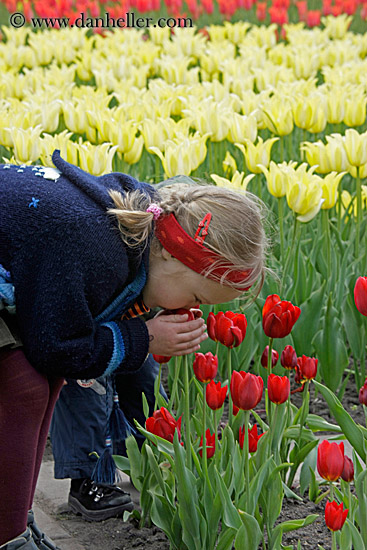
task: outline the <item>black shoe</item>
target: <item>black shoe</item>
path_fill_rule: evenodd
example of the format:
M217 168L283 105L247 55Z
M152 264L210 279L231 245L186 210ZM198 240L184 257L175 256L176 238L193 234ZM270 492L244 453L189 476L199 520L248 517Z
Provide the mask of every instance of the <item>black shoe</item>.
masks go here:
M5 544L0 546L0 550L38 550L36 545L32 537L30 529L27 527L26 531L14 539Z
M113 517L117 517L122 515L124 511L131 511L134 507L129 494L125 492L120 488L113 485L103 484L97 484L88 479L81 484L78 491L71 489L69 495L68 501L71 511L77 514L81 514L83 518L89 521L101 521Z
M60 550L60 548L56 546L50 538L41 531L34 519L34 514L31 509L28 513L27 526L30 530L34 542L39 550Z

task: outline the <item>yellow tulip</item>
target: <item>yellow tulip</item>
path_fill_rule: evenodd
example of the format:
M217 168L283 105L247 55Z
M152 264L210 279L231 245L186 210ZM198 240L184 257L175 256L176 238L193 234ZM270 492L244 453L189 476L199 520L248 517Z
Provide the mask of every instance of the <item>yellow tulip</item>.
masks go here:
M340 15L337 17L331 16L331 15L321 18L321 21L325 27L324 31L326 35L330 38L335 39L340 39L344 38L351 23L353 17L348 15L344 13L345 14Z
M170 35L171 32L169 27L150 26L149 29L149 34L151 41L155 44L159 45L163 45L164 41L169 39Z
M367 131L361 134L357 131L351 128L346 130L343 140L344 147L348 158L349 163L353 166L358 167L363 165L367 163Z
M325 174L329 173L331 171L331 167L330 160L327 154L326 146L322 141L318 141L314 143L310 142L303 142L301 145L301 151L305 152L307 161L310 166L316 167L315 169L318 173Z
M290 134L293 130L293 115L290 103L283 98L283 99L278 96L273 96L270 101L261 107L264 114L264 121L267 128L274 134L280 136L284 136Z
M232 176L235 171L237 171L237 165L235 160L233 156L227 150L224 160L222 164L223 169L227 177Z
M84 110L83 105L70 101L65 101L62 106L62 110L66 127L69 130L75 133L82 134L84 133L89 125L86 111Z
M31 27L26 27L14 28L10 26L2 25L1 32L5 35L6 39L6 43L13 44L17 47L25 44L29 35L31 34Z
M276 164L274 161L270 161L269 169L263 165L259 165L259 167L264 174L266 178L267 186L270 194L278 198L285 196L287 191L288 173L293 170L297 163L292 161L288 163L284 162L280 164Z
M275 46L277 42L277 24L271 24L267 26L263 25L259 26L255 25L251 27L246 36L250 46L250 44L256 45L261 47L264 46L269 49Z
M227 36L227 28L223 25L212 25L214 24L207 26L207 30L209 34L211 42L222 42L226 40Z
M300 46L299 48L295 48L291 66L292 66L293 72L296 79L307 79L315 76L320 67L320 57L318 52L310 48L309 47L306 53L304 47Z
M84 170L96 176L97 176L112 172L112 161L118 146L113 146L109 143L105 143L100 145L94 146L87 142L79 143L79 155L80 167Z
M241 43L245 38L247 31L251 28L251 24L246 21L239 21L235 23L231 23L225 20L224 25L227 31L227 36L229 40L235 44Z
M128 121L121 124L113 119L111 119L106 127L106 140L116 146L119 153L126 153L131 150L133 146L136 139L137 128L134 121Z
M316 216L320 209L324 201L322 197L322 190L318 180L318 176L313 176L312 169L307 173L307 164L303 164L293 172L289 172L288 183L288 187L286 195L288 205L297 215L298 213L297 219L302 222L308 222Z
M324 110L323 103L321 97L314 94L314 95L307 97L303 95L299 95L294 98L292 105L292 109L294 120L296 126L303 129L310 130L318 123L318 111L322 110L323 114L325 112ZM324 116L324 122L326 127L326 116Z
M211 174L211 177L216 184L217 185L222 187L226 187L233 190L238 191L246 191L248 183L256 176L253 173L245 177L244 172L239 172L236 170L230 180L226 178L219 176L215 174Z
M237 143L235 144L241 151L244 155L247 167L250 171L256 174L263 172L259 166L260 164L266 167L269 165L272 146L280 138L275 138L269 139L264 142L261 137L258 137L258 142L255 146L250 140L246 140L245 144L241 144Z
M326 174L332 171L341 172L348 171L350 167L344 145L342 136L338 134L333 134L330 136L326 136L327 144L325 145L321 140L314 143L308 142L302 143L301 150L305 151L307 162L312 166L316 166L316 171L322 174Z
M361 94L357 94L346 99L344 122L347 126L354 127L362 125L366 120L366 111L367 97Z
M140 137L135 138L133 142L133 144L130 150L126 151L124 154L124 161L131 165L136 163L140 160L142 153L144 142L144 140L142 136L138 136Z
M322 196L324 201L321 207L323 209L329 209L335 206L338 196L338 187L340 182L342 178L346 173L346 172L339 173L335 172L331 172L325 176L322 180L320 177L320 182L322 190Z
M152 147L156 147L163 151L165 142L170 136L168 135L167 126L162 118L155 121L147 118L139 125L139 129L142 135L144 140L145 147L148 151Z
M43 165L53 167L52 154L56 148L58 149L63 159L72 164L78 164L78 150L79 148L78 143L71 141L72 132L65 130L62 132L54 135L44 134L42 139L40 141L40 158Z
M334 86L326 95L327 119L328 122L334 124L338 124L342 122L344 118L345 114L345 110L346 94L342 88Z
M197 131L194 135L187 138L186 137L190 153L191 161L191 171L195 170L205 161L207 154L207 149L206 142L209 135L208 133L201 136Z
M224 140L228 134L230 123L229 117L231 112L228 108L224 107L208 98L208 100L204 100L201 104L200 110L190 111L191 110L183 111L192 117L194 126L202 135L209 134L211 140L216 142Z
M14 155L17 161L18 162L37 161L40 155L40 135L42 131L41 126L35 126L37 127L25 129L12 127L10 131L11 138L13 143Z
M160 158L165 174L169 178L179 174L186 175L190 175L192 170L191 163L191 158L190 151L186 143L177 144L172 141L168 141L166 144L164 154L156 147L150 147L148 151L155 154Z
M232 143L238 142L239 143L244 143L247 138L252 142L255 142L257 137L257 121L255 115L253 114L247 116L238 114L239 113L234 112L230 118L230 125L228 134L227 139Z

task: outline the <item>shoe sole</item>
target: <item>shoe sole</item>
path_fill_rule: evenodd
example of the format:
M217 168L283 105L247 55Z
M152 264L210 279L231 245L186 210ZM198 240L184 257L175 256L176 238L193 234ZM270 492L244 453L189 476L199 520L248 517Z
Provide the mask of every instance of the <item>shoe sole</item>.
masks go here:
M118 517L126 511L132 511L134 508L134 504L131 502L127 503L127 504L109 508L104 510L89 510L82 505L76 498L69 494L68 503L70 508L72 512L78 515L82 515L83 519L91 522L96 521L102 521L114 517Z

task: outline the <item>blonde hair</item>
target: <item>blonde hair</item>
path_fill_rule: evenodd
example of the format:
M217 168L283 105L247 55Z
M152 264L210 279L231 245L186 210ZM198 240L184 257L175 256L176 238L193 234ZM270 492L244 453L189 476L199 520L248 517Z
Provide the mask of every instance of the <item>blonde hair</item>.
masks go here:
M154 201L162 208L164 214L173 213L183 229L193 238L199 223L209 211L212 215L211 221L204 245L221 256L221 260L214 263L202 274L206 276L219 266L228 268L218 282L240 290L257 283L255 290L256 295L260 292L264 279L267 242L263 225L263 203L254 195L248 192L241 193L212 185L173 183L159 188L160 199ZM146 244L153 227L153 213L145 212L151 201L150 197L137 190L123 196L118 191L109 191L116 207L108 212L114 214L117 218L122 238L129 246L139 246ZM249 276L241 283L232 283L226 276L234 271L250 270ZM162 246L157 238L153 238L151 251L156 254L161 250Z

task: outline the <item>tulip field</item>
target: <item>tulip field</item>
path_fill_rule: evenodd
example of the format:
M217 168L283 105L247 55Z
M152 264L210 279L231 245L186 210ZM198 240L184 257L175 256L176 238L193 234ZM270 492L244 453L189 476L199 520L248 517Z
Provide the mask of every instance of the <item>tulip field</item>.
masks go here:
M172 550L302 550L302 538L293 546L282 541L285 534L307 526L310 531L317 515L279 521L284 498L324 503L325 523L330 532L330 546L314 545L314 549L367 550L367 113L367 3L357 1L311 2L204 1L64 2L7 2L1 3L0 80L0 154L3 163L52 165L51 154L57 148L66 160L97 176L117 170L152 184L182 174L258 196L263 201L269 247L266 279L260 294L225 304L201 307L210 335L195 356L155 357L161 367L156 386L156 408L152 416L145 400L146 424L134 427L147 437L140 451L133 435L126 440L127 457L114 456L117 467L129 474L141 497L141 508L125 515L139 521L140 526L154 524L165 532ZM195 25L121 29L55 28L32 29L32 17L69 17L72 22L81 11L95 18L108 11L115 18L119 12L136 11L153 17L192 18ZM347 388L355 394L366 421L358 424L342 404ZM310 395L322 399L333 421L310 413ZM27 23L19 29L6 24L9 13L24 12ZM163 369L167 369L168 403L158 391Z

